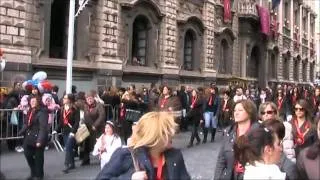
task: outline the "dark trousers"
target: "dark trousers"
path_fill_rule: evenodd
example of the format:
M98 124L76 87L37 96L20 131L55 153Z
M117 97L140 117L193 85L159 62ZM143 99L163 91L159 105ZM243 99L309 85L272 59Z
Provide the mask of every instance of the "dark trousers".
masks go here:
M195 123L197 124L193 124L192 127L192 132L189 144L191 144L192 145L195 138L196 138L197 141L200 142L200 138L198 132L199 123Z
M25 145L24 148L24 154L28 164L31 171L31 175L32 177L43 178L44 174L43 165L44 167L44 147L39 147L39 148L27 145Z
M74 160L75 154L74 149L76 144L75 139L74 137L69 136L65 135L64 137L65 141L65 149L66 153L65 158L65 166L74 166Z

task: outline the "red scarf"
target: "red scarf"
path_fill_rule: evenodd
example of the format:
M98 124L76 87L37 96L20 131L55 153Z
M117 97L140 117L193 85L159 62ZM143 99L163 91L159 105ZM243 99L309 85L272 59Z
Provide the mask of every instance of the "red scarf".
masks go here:
M315 95L313 98L313 103L315 107L317 105L317 101Z
M284 98L281 97L281 99L278 99L277 103L278 109L279 111L282 107Z
M67 109L69 110L64 110L63 115L63 121L64 125L68 125L71 112L72 112L71 109Z
M94 103L90 105L88 105L89 111L90 112L92 112L95 107L95 104Z
M197 100L196 96L193 96L192 100L191 109L193 109L196 102L196 98Z
M223 112L229 109L227 109L227 104L228 100L224 100L223 110L222 108Z
M157 170L155 180L164 180L163 173L163 168L164 158L165 158L163 154L162 154L159 159L157 163ZM152 158L151 157L150 159L152 166L153 164Z
M297 97L298 96L294 95L292 97L292 104L294 105L296 103Z
M212 98L213 100L212 96L212 94L209 99L208 105L211 106L212 104Z
M34 110L31 110L31 111L28 117L28 126L30 126L31 125L34 112Z
M303 123L301 128L300 128L298 124L298 120L296 118L293 122L297 132L296 137L294 141L296 145L303 145L305 140L304 138L306 133L307 133L310 128L310 124L306 121ZM304 132L301 131L301 129L302 127L302 129Z
M164 97L161 101L160 106L160 108L164 108L165 104L168 102L168 98Z

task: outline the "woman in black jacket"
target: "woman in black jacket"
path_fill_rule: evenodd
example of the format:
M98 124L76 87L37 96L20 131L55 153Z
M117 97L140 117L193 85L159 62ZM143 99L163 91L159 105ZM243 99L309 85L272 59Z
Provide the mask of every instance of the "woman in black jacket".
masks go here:
M177 126L172 115L167 112L151 112L142 116L140 120L137 123L129 144L129 148L120 148L115 151L108 164L107 163L98 175L96 179L98 180L119 179L143 179L154 180L158 179L169 180L174 180L178 179L185 180L191 179L186 169L181 151L171 147L171 142Z
M74 149L76 144L74 135L75 135L79 126L80 117L80 113L79 109L76 108L74 104L75 100L75 98L73 94L65 94L63 98L63 106L61 110L60 121L56 130L62 130L66 154L65 157L65 167L63 171L64 173L68 173L69 170L75 168L74 160L75 152L74 154ZM57 132L55 131L54 130L53 134Z
M43 179L44 174L43 170L44 162L44 149L47 143L48 139L48 113L46 109L40 107L40 98L37 96L32 96L30 99L30 109L27 115L27 119L22 129L19 134L24 135L24 154L31 171L31 176L27 179L32 179L34 178L39 179Z
M225 134L221 148L218 157L214 177L215 180L228 180L232 179L235 180L239 180L243 179L244 169L240 163L235 161L233 146L237 138L248 133L252 129L260 126L257 122L257 112L256 105L250 100L241 100L236 102L233 113L235 123L227 128Z
M190 110L187 115L188 120L192 123L192 132L189 144L187 147L191 147L193 146L193 142L196 137L197 141L197 146L201 141L201 140L198 134L198 129L200 122L202 119L202 98L195 89L193 89L190 103Z

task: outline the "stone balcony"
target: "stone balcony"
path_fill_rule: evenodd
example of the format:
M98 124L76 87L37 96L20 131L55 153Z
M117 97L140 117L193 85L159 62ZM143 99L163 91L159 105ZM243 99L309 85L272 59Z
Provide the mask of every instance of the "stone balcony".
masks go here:
M239 0L238 5L238 17L241 18L250 18L256 20L260 19L259 18L257 9L256 5L256 0Z

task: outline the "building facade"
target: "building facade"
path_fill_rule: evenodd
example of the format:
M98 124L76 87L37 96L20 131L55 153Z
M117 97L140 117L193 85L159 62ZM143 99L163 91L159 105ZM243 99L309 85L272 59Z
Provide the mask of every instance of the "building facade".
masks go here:
M152 82L157 83L166 83L170 85L183 84L204 85L214 82L220 85L227 85L235 81L256 82L262 87L272 82L305 83L313 81L315 72L315 12L311 6L301 0L282 0L277 8L270 12L271 32L269 37L261 33L259 13L257 9L257 5L271 10L271 2L260 0L230 0L231 16L230 21L225 21L224 16L226 5L225 0L90 0L86 7L75 20L75 36L73 70L73 83L81 89L89 89L94 87L115 86L125 86L130 83L147 85ZM33 73L40 70L46 71L50 80L63 88L66 72L66 63L68 28L68 10L69 2L65 0L0 0L0 46L4 51L8 62L6 68L1 77L3 84L8 84L14 81L30 78Z

